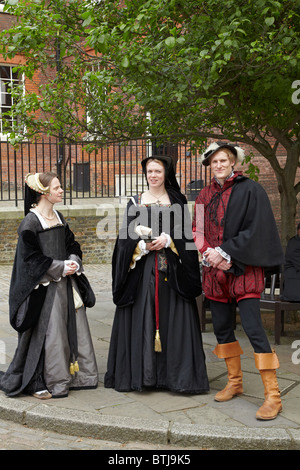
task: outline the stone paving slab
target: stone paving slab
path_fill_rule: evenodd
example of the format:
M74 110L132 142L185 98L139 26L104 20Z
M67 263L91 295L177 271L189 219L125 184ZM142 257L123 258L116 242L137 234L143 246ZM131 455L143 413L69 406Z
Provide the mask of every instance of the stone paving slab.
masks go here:
M241 359L244 378L244 394L226 403L214 402L214 394L225 385L227 375L225 362L217 358L212 352L215 346L215 338L208 324L207 332L203 333L203 340L211 391L202 395L184 395L171 393L167 391L153 391L120 393L112 389L105 389L103 385L114 309L111 293L111 267L107 265L86 265L86 273L95 291L97 302L95 307L87 311L99 369L99 386L96 390L80 391L71 391L68 398L49 400L45 403L28 396L9 398L0 392L0 418L13 422L68 435L87 436L120 442L138 441L150 444L179 446L184 448L247 449L300 449L300 365L292 361L294 338L284 337L281 344L276 349L281 365L277 375L282 395L283 411L275 421L258 421L255 417L256 411L263 401L263 388L259 373L255 368L252 349L239 324L236 333L244 352ZM13 356L17 341L17 335L9 325L7 299L11 267L3 267L3 283L0 279L0 346L5 344L5 354L0 355L0 369L5 370ZM274 337L270 336L271 344Z

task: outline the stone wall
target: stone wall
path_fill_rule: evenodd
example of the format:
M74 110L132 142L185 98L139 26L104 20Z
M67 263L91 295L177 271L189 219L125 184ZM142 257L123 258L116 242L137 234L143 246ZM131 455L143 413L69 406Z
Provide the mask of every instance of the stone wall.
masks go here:
M113 250L120 226L123 220L126 203L107 202L99 204L85 204L70 206L57 205L56 209L60 211L64 216L75 236L76 240L80 243L83 254L83 260L84 264L95 264L110 263L112 258ZM0 207L0 264L9 264L13 263L17 241L17 231L20 223L24 215L23 208L10 208ZM189 209L192 216L193 203L189 203Z
M83 260L85 264L98 264L111 262L113 250L120 224L122 222L124 211L126 206L125 202L121 204L114 202L116 199L106 199L107 203L93 204L86 203L67 206L56 206L57 209L62 212L81 247L83 252ZM7 207L0 207L0 264L10 264L13 262L17 241L17 229L23 217L23 208ZM277 223L280 231L280 219L279 196L278 192L272 171L262 171L260 177L260 182L265 188L269 196ZM296 225L300 220L300 204L298 204L297 210ZM190 213L193 209L193 203L189 202Z
M98 264L111 262L112 253L119 227L119 222L123 217L125 205L114 204L86 205L66 206L57 207L57 209L62 212L81 247L83 252L83 263L88 264L96 263ZM0 208L0 264L10 264L13 262L17 241L17 229L23 217L23 209L19 208Z

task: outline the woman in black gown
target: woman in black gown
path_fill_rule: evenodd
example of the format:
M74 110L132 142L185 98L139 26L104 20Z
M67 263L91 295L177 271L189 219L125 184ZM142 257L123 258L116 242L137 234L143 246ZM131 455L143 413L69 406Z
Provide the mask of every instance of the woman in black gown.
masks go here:
M132 197L128 203L123 225L119 232L113 255L112 265L113 283L113 300L117 307L112 330L107 370L105 377L105 387L119 391L142 390L148 387L193 394L207 392L209 388L199 321L195 298L202 293L197 252L193 243L190 218L186 198L180 191L175 175L172 159L166 156L156 156L142 160L142 166L147 179L149 189L143 193Z
M12 361L5 372L0 371L0 390L13 397L23 393L30 394L39 399L60 398L68 396L69 390L97 388L98 384L98 370L85 307L94 306L95 301L94 294L81 287L88 282L83 272L81 248L69 226L61 213L54 209L54 205L61 202L63 190L56 175L50 172L25 175L25 216L18 229L18 241L12 273L9 295L9 316L11 325L18 333L18 344Z

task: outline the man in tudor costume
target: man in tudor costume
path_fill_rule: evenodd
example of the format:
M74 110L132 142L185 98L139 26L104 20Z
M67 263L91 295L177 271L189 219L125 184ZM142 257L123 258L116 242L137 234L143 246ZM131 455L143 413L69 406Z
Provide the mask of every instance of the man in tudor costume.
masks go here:
M206 166L210 165L213 176L212 182L200 192L195 202L195 210L193 228L195 244L202 255L203 269L202 287L206 297L210 302L214 330L218 343L214 351L217 356L225 359L228 372L228 382L225 388L216 394L215 401L226 401L243 392L241 364L240 356L243 352L235 337L232 322L231 302L235 299L239 309L242 325L254 349L255 364L261 375L265 391L265 402L256 414L257 419L274 419L282 409L276 374L279 362L276 354L271 348L261 322L259 301L261 293L264 289L264 271L277 272L283 261L283 254L278 232L268 197L261 186L238 171L233 171L235 163L244 159L244 152L240 147L222 142L215 142L209 146L202 156L202 164Z

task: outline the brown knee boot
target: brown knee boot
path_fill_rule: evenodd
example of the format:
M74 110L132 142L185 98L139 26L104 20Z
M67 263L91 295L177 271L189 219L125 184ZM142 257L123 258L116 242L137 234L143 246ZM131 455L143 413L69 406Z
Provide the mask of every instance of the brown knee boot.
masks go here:
M218 344L213 352L220 358L224 358L226 363L228 374L228 382L226 386L222 391L218 392L215 396L215 400L219 402L227 401L231 399L235 396L243 393L242 378L241 363L240 356L243 352L240 346L238 341L234 341L236 342L222 344Z
M262 420L270 420L276 418L278 414L282 411L282 407L276 374L276 369L279 368L279 364L278 357L274 351L271 353L254 353L255 359L255 363L256 367L259 371L264 385L264 391L265 401L256 414L256 418Z

